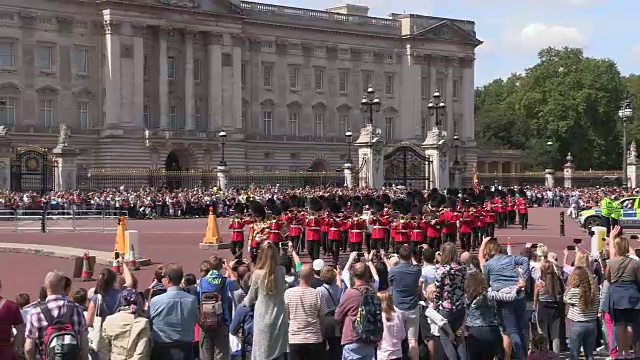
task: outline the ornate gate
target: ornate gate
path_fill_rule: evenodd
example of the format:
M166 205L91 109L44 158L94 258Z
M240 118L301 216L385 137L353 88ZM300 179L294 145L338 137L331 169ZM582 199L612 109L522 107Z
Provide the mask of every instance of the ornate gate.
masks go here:
M11 164L11 189L17 191L33 191L41 193L52 191L54 188L54 172L55 166L54 162L45 149L37 148L20 148Z
M402 142L386 150L384 158L384 176L386 185L400 185L420 189L426 188L428 179L426 169L428 158L420 152L419 148L412 144L407 142Z

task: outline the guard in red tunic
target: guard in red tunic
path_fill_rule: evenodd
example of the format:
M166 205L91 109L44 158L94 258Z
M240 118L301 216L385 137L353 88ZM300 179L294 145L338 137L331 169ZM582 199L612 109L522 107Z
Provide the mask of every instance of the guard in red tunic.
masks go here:
M341 206L338 202L334 201L329 203L330 215L325 224L328 228L328 232L327 234L330 245L329 251L332 256L334 265L337 265L338 263L342 241L342 233L345 223L343 222L340 214L342 210Z
M242 258L244 239L244 227L252 222L244 216L245 212L245 204L241 202L236 202L234 205L234 214L231 218L229 222L228 229L232 230L231 239L231 248L230 250L234 257L238 258L238 256Z
M349 247L351 252L361 252L363 247L363 243L365 236L366 226L366 222L362 215L362 204L354 201L352 204L352 215L343 228L349 231Z
M442 228L441 232L443 237L443 242L456 242L456 236L457 222L459 217L456 211L456 201L452 198L447 199L446 209L440 215L438 220L442 224Z
M522 230L526 230L528 227L528 207L526 201L525 201L523 196L521 195L522 196L518 198L517 204L517 208L519 219L518 221Z
M389 226L389 222L387 218L383 215L384 205L381 201L375 201L373 205L373 210L369 219L369 224L371 227L371 243L372 249L376 250L380 250L384 245L385 238L386 238Z
M470 209L471 205L468 199L463 203L463 211L459 219L459 235L461 246L464 251L471 251L471 242L473 227L475 224L475 216Z
M473 232L472 247L473 250L477 249L480 245L482 241L482 237L485 235L485 231L486 223L485 224L486 215L484 210L476 204L473 204L471 210L474 210L476 220L475 225Z
M496 213L494 209L493 203L490 199L485 202L483 210L485 217L485 224L486 224L484 236L489 237L494 237L495 233L496 217Z
M302 234L306 217L304 212L300 211L300 198L295 195L291 196L290 201L292 208L289 213L287 217L287 223L289 226L289 239L292 243L295 250L300 252L300 247L304 245L301 241Z
M269 233L268 240L275 244L280 249L280 243L285 241L282 230L283 230L285 223L282 217L282 213L281 209L279 205L271 205L272 216L269 222Z
M396 236L393 249L394 253L398 253L401 246L409 244L410 240L411 232L412 228L412 224L408 217L410 210L410 205L403 201L399 208L400 215L392 227L395 231Z
M249 232L248 240L250 244L250 253L251 261L256 264L260 244L267 239L269 228L269 224L266 220L266 211L263 205L257 201L252 201L250 206L253 217L253 221L250 227Z
M306 232L305 237L310 258L314 260L320 257L321 226L324 224L321 218L322 204L318 198L311 198L309 208L311 213L307 216L305 224Z
M507 225L514 225L516 221L516 207L515 200L514 198L515 194L511 195L513 191L513 189L509 189L509 194L506 198L507 223Z
M411 228L412 228L410 237L411 243L411 248L415 258L418 263L421 259L421 247L425 241L425 236L427 229L427 224L425 220L420 213L416 213L415 217L413 217Z

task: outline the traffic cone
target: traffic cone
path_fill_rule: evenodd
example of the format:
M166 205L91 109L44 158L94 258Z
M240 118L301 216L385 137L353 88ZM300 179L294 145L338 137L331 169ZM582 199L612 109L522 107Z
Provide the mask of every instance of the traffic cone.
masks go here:
M135 250L133 245L130 245L130 250L128 254L126 266L131 270L139 270L139 267L136 258Z
M215 216L213 207L209 207L209 212L208 221L206 231L201 244L219 244L219 234L216 215Z
M122 271L121 266L118 260L119 259L114 259L112 265L112 270L117 274L122 274Z
M512 255L512 243L510 239L508 239L507 244L507 253L508 255Z
M90 266L89 259L89 252L87 251L86 250L83 256L83 264L81 276L81 281L92 281L93 279L93 272Z
M127 229L126 218L122 216L118 218L115 242L114 251L113 255L115 258L115 253L116 251L125 256L126 256L127 248L126 244L125 235Z

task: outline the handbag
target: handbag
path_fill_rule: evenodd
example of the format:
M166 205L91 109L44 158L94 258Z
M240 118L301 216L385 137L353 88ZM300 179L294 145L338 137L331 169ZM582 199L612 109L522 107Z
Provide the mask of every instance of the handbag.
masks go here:
M102 309L104 300L102 294L96 294L96 312L94 317L93 326L89 328L88 335L89 350L95 355L99 355L107 353L106 348L106 342L102 333L103 323L108 314L103 313Z
M324 319L322 323L322 331L324 339L328 339L342 336L342 327L340 323L335 320L335 308L337 307L337 303L332 294L329 288L324 285L321 287L326 291L330 298L334 306L334 310L330 310L325 314Z

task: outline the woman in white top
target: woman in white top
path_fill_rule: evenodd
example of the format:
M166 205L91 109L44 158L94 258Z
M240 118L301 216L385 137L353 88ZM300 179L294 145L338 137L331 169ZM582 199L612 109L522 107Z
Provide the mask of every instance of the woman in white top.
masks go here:
M395 311L391 293L384 291L378 293L381 304L381 308L383 315L382 320L384 329L382 339L378 345L377 356L377 360L398 360L402 359L402 342L406 336L406 333L403 320L401 314Z

